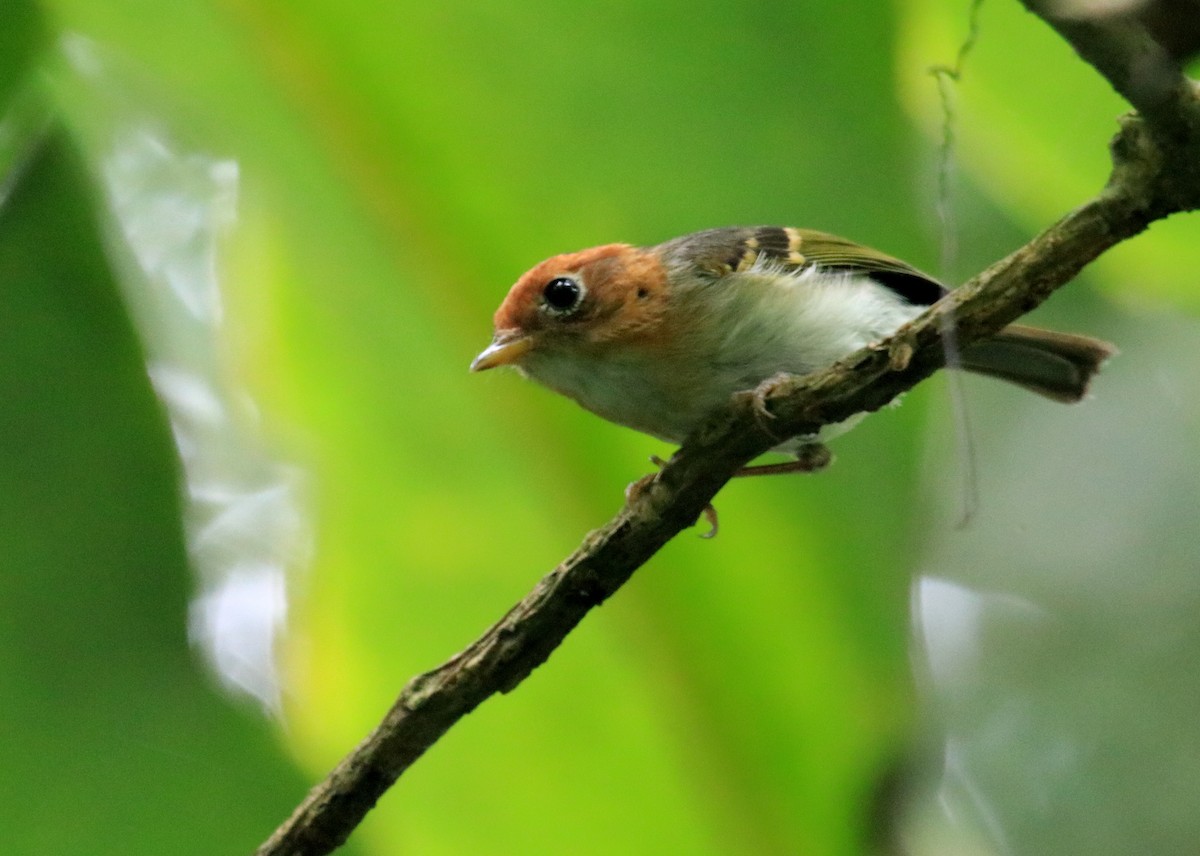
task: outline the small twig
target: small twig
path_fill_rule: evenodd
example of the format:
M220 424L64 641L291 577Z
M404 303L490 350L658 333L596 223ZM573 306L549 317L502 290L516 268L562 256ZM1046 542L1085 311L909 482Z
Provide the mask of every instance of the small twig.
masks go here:
M957 258L957 242L954 225L951 179L954 174L957 114L954 101L954 85L962 81L966 60L978 41L980 33L980 16L983 0L972 0L968 15L968 30L956 53L954 65L938 64L928 69L936 83L942 115L942 132L937 155L936 209L941 227L941 253L940 276L947 277L951 275Z
M967 32L958 48L953 65L938 64L929 69L936 82L942 114L942 133L937 155L936 210L940 227L940 256L939 275L945 283L952 283L958 264L958 239L952 180L955 174L958 116L955 101L955 87L962 81L968 56L974 49L980 37L983 0L971 0L968 13ZM974 516L978 503L978 480L973 443L973 431L965 399L964 386L960 375L952 373L950 383L951 401L958 455L963 477L962 506L957 527L965 527ZM948 316L943 327L944 345L948 366L955 367L961 366L961 349L958 342L952 316Z
M814 433L820 426L881 407L944 365L943 322L951 314L962 346L988 336L1040 304L1106 249L1144 230L1152 222L1176 212L1200 209L1200 119L1200 100L1190 82L1158 87L1148 106L1156 113L1151 124L1127 117L1113 145L1114 171L1104 192L947 297L889 340L859 352L828 369L774 386L765 405L774 417L767 433L752 395L737 396L681 447L668 463L607 525L588 536L580 547L476 642L441 666L410 681L380 725L321 782L257 852L258 856L320 856L337 848L400 775L454 724L495 692L509 692L549 656L588 611L606 600L671 537L694 523L734 471L778 443L778 436ZM1119 88L1140 56L1140 41L1120 28L1105 34L1105 61L1093 63ZM891 356L901 343L913 353L905 366ZM1075 29L1059 29L1070 41Z

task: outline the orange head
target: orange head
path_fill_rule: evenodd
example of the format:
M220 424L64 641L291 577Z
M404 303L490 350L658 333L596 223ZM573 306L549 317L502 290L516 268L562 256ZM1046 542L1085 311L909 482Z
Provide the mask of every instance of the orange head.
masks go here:
M506 364L518 365L527 353L541 349L588 347L615 341L625 341L649 333L662 316L668 301L668 275L656 254L625 244L610 244L572 253L555 256L536 265L517 281L494 314L494 342L474 359L470 369L479 371Z

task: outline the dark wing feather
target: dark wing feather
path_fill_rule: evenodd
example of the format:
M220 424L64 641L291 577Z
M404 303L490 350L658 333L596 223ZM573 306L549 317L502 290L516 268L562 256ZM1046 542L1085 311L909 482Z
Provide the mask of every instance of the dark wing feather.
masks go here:
M899 259L831 234L810 230L794 230L800 233L799 248L808 261L823 269L866 275L916 305L932 305L945 294L946 290L939 282Z
M658 248L670 266L689 266L701 274L715 278L746 270L762 258L786 267L805 268L813 266L825 270L865 275L916 305L931 305L946 292L940 283L899 259L828 233L787 227L765 226L761 227L734 227L702 231L666 242Z

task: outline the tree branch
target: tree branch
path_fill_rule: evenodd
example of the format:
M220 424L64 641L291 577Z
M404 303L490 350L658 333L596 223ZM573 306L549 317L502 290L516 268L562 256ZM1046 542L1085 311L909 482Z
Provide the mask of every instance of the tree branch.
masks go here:
M1120 91L1146 112L1146 120L1126 116L1112 146L1114 170L1102 193L948 296L890 339L863 350L829 368L776 386L766 402L771 418L762 417L747 394L740 394L683 444L671 460L607 525L596 531L478 640L437 668L411 680L379 726L330 773L257 851L257 856L317 856L336 850L396 779L457 721L496 692L509 692L545 660L590 610L604 602L674 535L693 524L734 471L791 435L807 434L859 412L876 410L945 365L942 332L952 323L961 346L984 338L1036 307L1101 253L1174 212L1200 210L1200 102L1195 85L1174 71L1151 87L1133 86L1145 48L1144 35L1125 20L1114 25L1092 20L1083 28L1050 21ZM900 366L894 355L911 352L911 358ZM1036 13L1040 4L1026 2Z

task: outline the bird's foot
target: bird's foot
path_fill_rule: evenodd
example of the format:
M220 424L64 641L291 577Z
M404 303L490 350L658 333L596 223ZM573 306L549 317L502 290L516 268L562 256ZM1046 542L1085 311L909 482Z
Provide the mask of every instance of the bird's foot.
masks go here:
M771 411L768 405L770 399L778 397L786 393L795 376L785 372L780 372L762 381L753 389L739 394L747 398L752 412L761 428L772 436L776 436L772 430L770 423L777 417Z

